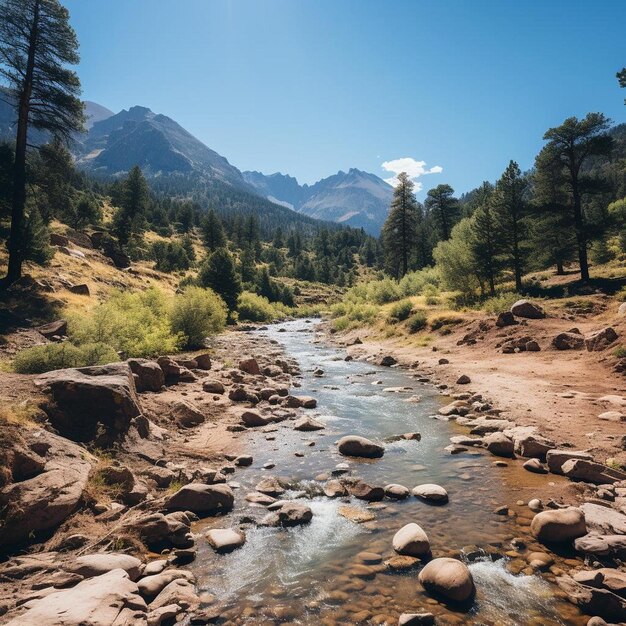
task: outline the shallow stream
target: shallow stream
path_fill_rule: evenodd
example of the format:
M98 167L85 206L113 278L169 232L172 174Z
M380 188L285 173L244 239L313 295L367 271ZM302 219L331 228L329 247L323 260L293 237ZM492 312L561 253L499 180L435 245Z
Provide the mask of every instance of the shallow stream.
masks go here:
M468 624L498 626L584 625L587 620L560 595L552 574L530 575L524 555L542 548L533 542L527 531L532 514L524 504L551 479L526 472L519 461L510 461L506 467L495 466L496 457L477 450L453 456L444 450L452 435L468 433L454 422L434 418L438 408L448 401L433 385L418 382L416 372L344 360L345 352L316 340L315 322L301 320L271 327L262 333L279 342L287 353L298 360L303 376L298 394L316 396L319 405L310 413L327 425L324 431L304 433L293 430L290 421L247 432L245 450L254 456L253 466L237 471L233 479L238 482L235 510L226 517L204 521L197 529L236 526L242 515L261 514L265 511L252 508L244 497L265 475L288 478L294 486L292 496L304 491L314 516L311 524L292 529L246 527L247 544L229 555L216 555L202 539L193 567L201 589L223 608L222 624L296 624L309 625L386 624L395 626L400 613L430 611L437 615L437 624ZM391 541L396 530L414 520L428 533L434 557L468 555L477 590L476 603L468 613L442 605L423 592L416 580L419 568L399 573L385 571L361 578L359 553L366 551L392 558ZM410 488L423 483L436 483L445 487L451 500L445 506L430 506L413 497L369 505L352 497L349 502L317 495L324 483L315 479L347 461L352 473L377 486L397 482ZM341 458L334 443L344 434L357 434L385 443L385 457L372 461ZM346 504L369 514L371 521L356 524L338 513ZM406 432L421 432L421 441L392 440ZM525 540L529 548L518 552L510 542L515 537ZM493 511L502 504L510 507L509 515L498 515ZM384 391L392 387L408 387L403 393ZM315 368L324 370L324 377L313 377ZM261 469L268 462L276 463L272 470ZM557 558L557 566L562 566L564 557ZM489 553L503 557L493 561Z

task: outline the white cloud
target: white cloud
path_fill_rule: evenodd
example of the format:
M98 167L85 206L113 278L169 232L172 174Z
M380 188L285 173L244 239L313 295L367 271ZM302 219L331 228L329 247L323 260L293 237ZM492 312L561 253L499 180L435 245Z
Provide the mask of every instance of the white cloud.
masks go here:
M404 157L381 163L381 167L386 171L394 174L394 176L384 180L394 187L397 183L397 175L402 172L406 172L413 181L424 175L431 174L438 174L442 172L443 168L437 165L427 169L425 161L418 161L410 157ZM416 182L415 187L416 192L420 191L423 187L422 183Z

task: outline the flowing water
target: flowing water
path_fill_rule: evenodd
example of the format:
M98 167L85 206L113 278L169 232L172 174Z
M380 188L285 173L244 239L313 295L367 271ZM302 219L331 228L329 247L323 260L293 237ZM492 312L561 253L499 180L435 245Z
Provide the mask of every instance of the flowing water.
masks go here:
M494 466L495 457L476 450L454 456L443 450L452 435L468 433L454 423L432 417L447 400L433 386L417 382L415 373L397 368L384 368L361 362L344 362L345 353L315 340L315 322L297 321L275 326L261 332L277 342L299 362L303 375L298 393L317 397L318 409L308 412L327 425L325 430L311 433L294 432L289 421L246 433L246 450L255 457L253 465L236 473L237 489L235 510L224 518L206 520L195 529L236 526L243 515L264 515L264 510L252 508L243 497L267 474L287 478L294 487L285 497L305 497L314 514L310 525L289 529L246 527L247 544L229 555L217 555L202 541L193 567L202 590L222 608L222 624L396 624L400 613L430 611L437 615L437 624L468 624L502 626L583 625L587 620L560 595L551 575L529 575L524 554L542 547L532 543L528 528L532 515L524 504L540 489L545 489L548 479L522 470L520 462L510 462L507 467ZM379 553L386 559L392 556L391 540L397 529L414 520L428 533L434 557L468 555L477 590L476 603L466 614L439 603L425 594L417 582L418 569L397 573L385 571L361 579L359 552ZM384 500L384 508L357 500L329 499L320 494L321 478L341 462L348 462L352 474L378 486L397 482L410 488L423 483L438 483L447 489L451 501L446 506L430 506L412 497L400 502ZM341 458L334 444L344 434L359 434L385 443L385 457L373 461ZM347 505L373 518L357 524L338 512ZM517 553L510 542L515 536L529 543L525 553ZM393 440L406 432L421 432L421 441ZM510 506L509 516L493 513L500 504ZM320 366L325 376L313 377L312 371ZM408 387L404 392L392 393L385 388ZM275 469L262 470L267 462L275 462Z

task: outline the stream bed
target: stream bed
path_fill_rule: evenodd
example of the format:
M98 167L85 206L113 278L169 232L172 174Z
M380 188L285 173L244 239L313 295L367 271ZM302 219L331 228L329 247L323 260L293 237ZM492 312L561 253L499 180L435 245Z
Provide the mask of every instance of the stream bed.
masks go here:
M495 466L497 459L480 449L452 456L444 450L452 435L468 433L454 422L434 418L438 409L449 400L432 385L418 382L414 371L343 360L346 353L317 339L315 321L303 320L272 326L258 333L278 342L289 356L296 358L302 371L301 387L293 393L315 396L318 408L308 412L327 426L323 431L297 432L289 421L245 432L245 450L255 458L251 467L237 471L233 478L237 483L235 509L225 517L202 520L194 530L204 533L210 527L237 527L243 515L263 516L265 510L254 508L243 498L265 476L287 478L294 489L284 497L303 497L314 513L310 524L290 529L245 526L246 544L230 554L216 555L204 540L198 540L198 555L191 567L206 598L221 607L221 624L320 624L324 626L356 624L396 625L400 613L429 611L437 615L437 624L470 624L490 626L525 626L586 625L587 619L561 596L552 574L529 575L524 553L544 549L533 541L528 528L533 515L524 504L554 479L525 472L520 461L509 461L505 467ZM360 569L363 551L381 555L384 561L395 555L390 544L396 531L409 522L416 522L428 533L434 557L449 556L467 558L478 590L474 606L466 613L440 603L424 593L417 581L418 568L400 572L386 570L365 577ZM330 499L320 494L325 480L338 463L349 463L350 473L373 485L400 484L410 488L423 483L438 483L448 491L450 500L445 506L431 506L411 496L403 501L387 500L371 505L353 498ZM334 443L345 434L357 434L385 443L384 457L369 461L340 456ZM339 514L347 506L366 521L358 523ZM393 439L407 432L420 432L421 441ZM555 556L556 566L567 568L569 555ZM514 548L511 539L520 538L528 545L526 550ZM509 506L509 515L495 514L496 507ZM403 392L385 392L385 388L407 387ZM316 367L325 371L322 377L312 376ZM262 469L267 462L276 464L273 469Z

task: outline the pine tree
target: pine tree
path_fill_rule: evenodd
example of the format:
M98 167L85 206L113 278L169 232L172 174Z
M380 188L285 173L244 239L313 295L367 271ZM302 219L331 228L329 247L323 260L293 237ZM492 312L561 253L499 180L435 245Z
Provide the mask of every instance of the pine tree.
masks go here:
M563 182L568 191L569 201L577 245L581 279L585 281L589 280L589 271L587 254L588 242L588 222L583 209L583 196L599 182L584 173L583 166L593 156L608 156L612 152L613 140L607 133L610 121L602 113L589 113L583 120L573 117L566 119L562 125L549 129L543 137L548 142L544 149L544 158L559 164Z
M398 176L398 183L394 190L390 211L382 230L382 239L387 269L396 278L404 276L409 271L409 262L416 237L417 219L417 204L413 191L414 185L406 173L402 172Z
M442 184L428 192L425 204L431 217L436 233L437 241L446 240L450 237L452 228L460 220L460 208L458 199L454 197L454 191L450 185Z
M226 246L227 242L226 236L222 222L213 209L211 208L201 223L201 234L204 244L209 252L213 252L219 248L222 248Z
M8 242L9 256L8 269L3 284L8 286L20 278L26 251L25 247L26 223L25 215L26 199L26 170L28 131L31 126L68 142L72 133L83 129L83 105L79 98L80 84L77 74L66 67L79 62L77 37L69 24L69 12L56 0L0 0L0 75L4 80L9 100L17 114L15 153L12 182L11 229Z
M519 166L515 161L510 161L509 165L496 184L496 188L493 197L493 212L498 229L503 252L514 273L516 291L522 291L522 275L525 267L527 251L525 245L527 234L527 220L528 206L525 196L528 184L527 179L522 176Z
M243 283L254 283L256 279L256 263L255 252L251 246L247 246L241 254L240 261L240 267L241 279Z
M122 246L126 246L132 240L141 236L146 226L146 216L149 200L149 191L147 183L139 166L134 166L122 184L120 204L115 216L113 230Z
M48 223L54 217L62 219L70 213L75 193L72 183L75 172L72 155L59 139L55 138L50 144L43 145L39 150L40 160L36 167L35 176L38 192L37 196L39 212L44 220Z
M242 290L240 278L233 258L229 251L225 248L219 248L207 258L200 269L198 280L201 286L213 289L225 302L230 312L236 311L238 298Z
M272 244L276 249L280 249L284 247L284 241L282 228L278 227L275 232Z

